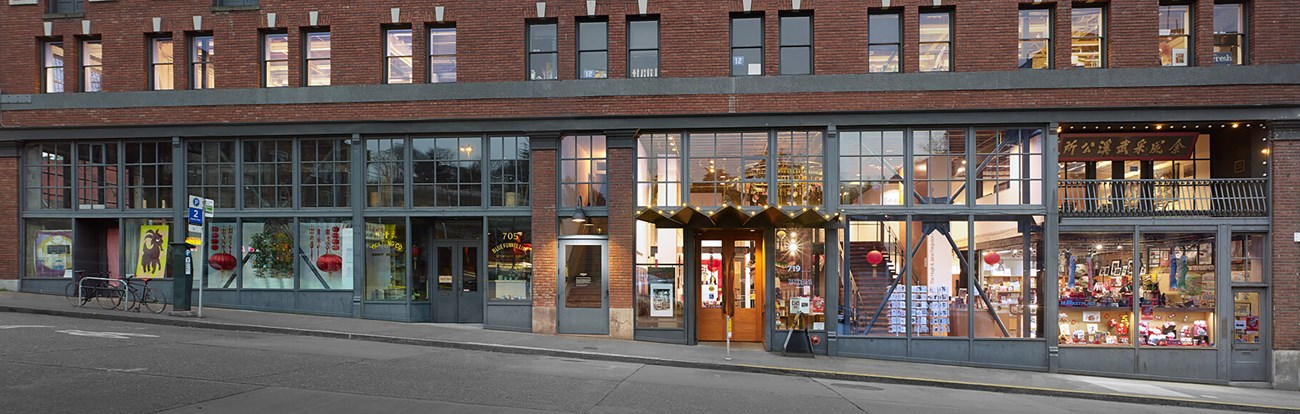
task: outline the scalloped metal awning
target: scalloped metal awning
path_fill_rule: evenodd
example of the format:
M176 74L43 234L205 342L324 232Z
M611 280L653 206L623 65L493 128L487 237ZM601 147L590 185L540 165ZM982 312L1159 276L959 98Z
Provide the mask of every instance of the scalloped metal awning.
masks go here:
M775 206L766 206L759 210L748 209L732 205L725 205L712 212L703 211L694 206L682 206L675 211L662 208L648 208L638 211L635 216L637 220L652 223L661 228L764 228L787 227L820 227L839 220L840 213L829 214L823 213L814 208L783 209Z

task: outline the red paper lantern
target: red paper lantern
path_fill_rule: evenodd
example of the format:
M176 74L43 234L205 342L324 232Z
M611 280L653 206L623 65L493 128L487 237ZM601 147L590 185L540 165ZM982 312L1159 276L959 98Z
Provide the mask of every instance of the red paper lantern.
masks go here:
M996 252L988 252L984 257L984 262L989 265L994 265L1000 262L1000 255Z
M410 252L411 256L414 257L418 257L421 255L422 249L417 245L411 247Z
M326 254L319 257L316 262L317 268L328 273L339 272L342 268L342 259L340 256L332 254Z
M867 253L866 258L869 264L874 265L872 266L879 265L883 260L883 255L879 250L874 250Z
M820 336L812 335L814 336L810 336L810 343L814 346L821 344L821 340Z
M223 272L233 270L236 266L237 259L232 255L224 252L211 255L208 259L208 263L210 267L218 271Z

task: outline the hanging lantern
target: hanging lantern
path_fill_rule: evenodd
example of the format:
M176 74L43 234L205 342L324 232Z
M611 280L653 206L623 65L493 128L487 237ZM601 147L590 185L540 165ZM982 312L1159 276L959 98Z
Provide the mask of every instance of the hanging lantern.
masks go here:
M410 252L411 256L414 258L419 258L423 250L417 245L411 247Z
M342 260L340 256L333 254L326 254L319 257L316 262L317 268L325 272L330 273L339 272L342 268Z
M208 259L208 263L211 268L220 272L225 272L233 270L236 266L237 259L232 255L224 252L211 255Z
M874 266L880 264L883 260L883 255L880 251L876 250L871 250L873 251L868 252L866 256L868 263Z
M984 262L989 265L994 265L1000 262L1000 255L996 252L991 252L984 254Z

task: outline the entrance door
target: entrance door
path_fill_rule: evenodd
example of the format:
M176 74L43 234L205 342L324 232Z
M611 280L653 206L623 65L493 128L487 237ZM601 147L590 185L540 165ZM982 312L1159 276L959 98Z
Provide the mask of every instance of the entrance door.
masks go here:
M435 322L448 323L483 323L483 296L479 285L480 253L479 242L438 242L433 247L435 278L432 282L435 286L435 293L433 297L433 318Z
M1266 320L1268 305L1264 289L1234 288L1233 293L1234 302L1233 304L1234 314L1232 330L1232 352L1231 381L1268 381L1269 368L1268 349L1266 345L1266 331L1271 322Z
M743 342L762 342L764 337L763 314L765 291L764 263L759 233L746 232L740 233L702 232L698 238L699 266L698 288L700 300L697 304L698 325L697 338L701 341L726 341L726 315L732 315L732 341Z
M562 279L557 281L557 329L558 333L607 335L609 331L608 278L605 264L608 253L607 241L602 240L566 240L559 243L560 262L559 267Z

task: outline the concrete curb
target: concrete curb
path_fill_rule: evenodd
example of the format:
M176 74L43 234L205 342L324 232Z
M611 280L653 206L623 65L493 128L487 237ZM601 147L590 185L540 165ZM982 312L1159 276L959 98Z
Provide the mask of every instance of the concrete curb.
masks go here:
M1110 393L932 379L756 365L688 361L638 356L483 343L462 342L381 335L201 321L192 319L164 319L129 315L22 307L0 304L0 312L20 313L128 322L193 328L251 332L365 341L420 346L513 354L545 356L687 368L779 375L861 382L921 386L1103 401L1244 412L1300 414L1300 408L1208 401L1135 394Z

